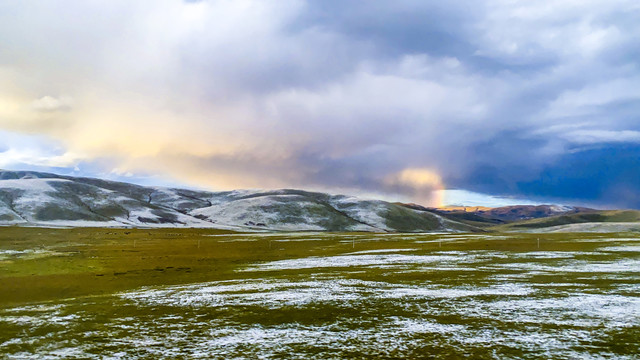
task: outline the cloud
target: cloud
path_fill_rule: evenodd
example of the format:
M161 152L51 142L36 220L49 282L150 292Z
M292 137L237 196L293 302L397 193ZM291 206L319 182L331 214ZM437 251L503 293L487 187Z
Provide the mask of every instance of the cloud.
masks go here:
M578 90L568 90L559 95L554 101L550 103L546 116L553 118L575 116L583 116L595 112L604 106L627 101L640 101L640 90L637 85L640 81L640 77L629 77L627 76L612 80L608 79L602 82L589 84Z
M615 143L640 143L640 131L622 130L624 131L600 130L577 130L567 133L564 137L572 143L581 144Z
M356 2L299 0L265 1L114 1L100 4L66 0L27 6L18 2L7 2L0 13L0 80L0 129L40 136L59 145L74 163L96 162L124 174L158 173L185 183L220 189L244 187L295 187L347 191L379 192L416 201L431 201L397 176L408 169L428 169L442 179L443 186L497 194L581 201L625 203L623 192L592 192L586 196L560 185L557 191L543 180L547 171L570 173L594 147L615 153L638 141L640 100L636 84L640 76L637 64L640 8L636 1L555 1L539 2L500 0L434 2L409 0ZM598 188L611 188L608 176L631 166L628 158L615 169L602 168L591 185ZM640 185L626 184L627 189L640 191Z
M31 103L31 108L36 111L41 112L67 111L71 110L73 101L70 97L63 96L61 97L44 96L36 100Z
M0 163L0 168L32 167L58 168L71 166L81 160L81 157L65 150L63 146L42 136L24 135L18 133L8 132L0 130Z

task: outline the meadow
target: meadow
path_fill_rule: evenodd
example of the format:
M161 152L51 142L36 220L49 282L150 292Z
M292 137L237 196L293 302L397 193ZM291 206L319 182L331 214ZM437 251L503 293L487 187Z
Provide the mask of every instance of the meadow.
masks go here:
M462 358L495 359L638 359L640 347L640 237L634 233L600 234L561 233L545 234L494 233L482 234L244 233L205 229L65 229L8 227L0 228L0 357L10 359L177 359L182 358L223 359L342 359L455 359Z

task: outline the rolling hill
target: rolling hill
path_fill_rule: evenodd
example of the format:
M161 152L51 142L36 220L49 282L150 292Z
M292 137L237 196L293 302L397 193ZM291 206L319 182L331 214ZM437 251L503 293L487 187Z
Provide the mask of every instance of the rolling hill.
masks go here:
M522 222L527 220L545 218L575 214L591 213L597 211L591 208L554 205L519 205L499 207L492 208L488 207L463 207L459 206L439 208L429 208L414 204L401 204L411 209L434 212L452 220L462 222L474 226L484 228L494 227L500 225L516 223Z
M634 210L591 210L587 212L566 214L510 223L490 228L495 231L540 232L615 232L640 231L640 211Z
M383 232L466 232L483 231L477 227L451 219L434 212L411 209L401 205L378 200L363 200L353 197L288 189L269 191L243 190L219 192L196 191L187 189L148 187L133 184L90 178L73 177L30 171L0 171L0 225L45 226L142 227L205 227L249 231L360 231Z
M597 210L580 207L549 205L527 205L492 208L477 207L435 209L413 204L393 203L377 200L364 200L349 196L290 189L270 190L241 190L218 192L199 191L186 189L142 186L128 183L29 171L0 171L0 225L102 227L193 227L225 229L243 231L358 231L381 232L473 232L496 231L527 232L607 232L640 231L640 210Z

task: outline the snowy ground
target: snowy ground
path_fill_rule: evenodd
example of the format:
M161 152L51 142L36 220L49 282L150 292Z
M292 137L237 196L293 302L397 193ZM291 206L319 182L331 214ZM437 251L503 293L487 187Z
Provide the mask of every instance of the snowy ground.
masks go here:
M62 358L129 359L143 358L262 359L402 358L571 359L637 359L640 347L640 241L636 238L600 240L601 246L589 251L545 250L528 251L472 250L421 251L417 237L413 247L355 251L335 256L319 256L254 263L238 268L239 279L177 286L143 288L111 295L90 297L0 310L0 330L12 335L0 337L0 352L7 359L58 359Z

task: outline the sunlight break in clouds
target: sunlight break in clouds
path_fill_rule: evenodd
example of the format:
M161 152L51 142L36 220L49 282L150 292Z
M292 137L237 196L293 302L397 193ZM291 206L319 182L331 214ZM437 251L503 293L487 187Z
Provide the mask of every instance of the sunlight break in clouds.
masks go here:
M444 186L441 177L435 172L429 169L413 168L408 168L393 176L388 179L388 185L393 186L406 187L413 199L416 199L421 204L428 206L439 207L443 207L443 194Z

